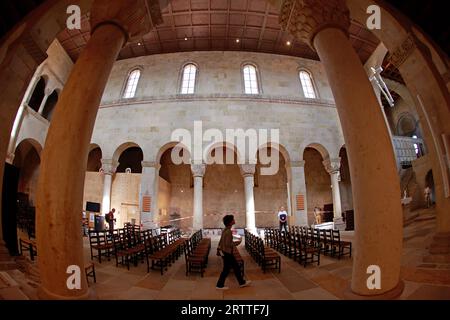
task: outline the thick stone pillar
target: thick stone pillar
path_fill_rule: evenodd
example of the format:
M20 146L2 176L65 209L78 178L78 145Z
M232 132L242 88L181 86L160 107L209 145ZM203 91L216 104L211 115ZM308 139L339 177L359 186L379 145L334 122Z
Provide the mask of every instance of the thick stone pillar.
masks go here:
M114 175L116 171L118 165L119 164L114 161L109 159L103 159L101 160L102 164L102 170L104 177L103 193L102 202L102 213L104 214L108 213L111 209L111 200L112 180Z
M155 228L154 219L156 213L157 207L157 188L159 173L160 164L154 162L146 161L142 161L142 170L140 190L140 215L141 225L145 228L143 229Z
M194 183L194 190L193 213L193 230L195 231L199 230L203 228L203 177L205 173L206 168L206 164L191 164L191 170L193 175Z
M402 285L400 278L400 267L402 248L402 211L400 203L400 188L395 159L391 146L390 139L378 102L363 66L348 38L348 29L350 25L349 13L344 0L329 0L325 1L307 0L285 0L281 12L281 25L288 30L298 39L307 42L316 50L325 69L335 100L342 127L348 154L353 191L355 218L354 259L350 297L392 297L401 293ZM371 266L379 266L381 282L381 287L372 289L367 286Z
M333 203L333 220L337 226L334 227L340 226L343 224L341 204L340 190L339 185L340 178L340 174L341 158L335 159L328 159L322 162L326 170L330 175L331 179L331 183ZM345 231L345 226L344 229Z
M304 168L305 164L305 161L291 161L290 165L291 167L291 203L292 211L295 217L295 225L308 225L307 209L306 184Z
M256 166L255 164L243 164L239 166L244 179L245 189L246 211L246 229L253 234L257 234L256 223L255 211L254 190L254 177Z
M48 133L42 155L41 170L38 184L37 205L37 240L39 256L38 262L41 278L40 297L50 299L80 299L88 297L88 288L84 270L84 260L82 236L81 232L83 188L88 155L88 149L100 101L113 65L121 49L129 37L150 29L145 1L141 0L95 0L90 11L92 33L87 45L76 62L58 101ZM70 275L76 276L79 269L80 286L73 287Z
M431 163L435 187L436 203L437 230L433 240L429 247L431 255L425 259L430 262L445 262L450 260L450 160L450 94L443 79L432 60L431 51L411 32L389 57L390 62L400 71L411 94L414 98L420 120L422 131Z

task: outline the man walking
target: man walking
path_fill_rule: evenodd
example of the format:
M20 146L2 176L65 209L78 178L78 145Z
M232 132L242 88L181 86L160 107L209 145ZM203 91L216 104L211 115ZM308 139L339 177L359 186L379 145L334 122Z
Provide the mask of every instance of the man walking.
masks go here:
M233 237L231 227L235 224L234 215L226 215L223 220L225 227L222 233L217 250L217 255L222 256L224 264L222 273L221 273L216 286L216 289L221 290L225 290L229 288L224 286L226 278L232 268L240 287L245 287L250 285L251 281L245 281L238 264L233 254L236 245L233 241ZM237 244L241 243L239 241Z

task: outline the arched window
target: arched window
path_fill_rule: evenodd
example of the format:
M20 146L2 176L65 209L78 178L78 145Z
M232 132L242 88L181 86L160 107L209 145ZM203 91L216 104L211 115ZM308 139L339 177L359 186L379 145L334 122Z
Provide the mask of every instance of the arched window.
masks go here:
M137 86L140 77L141 71L138 69L134 69L129 75L124 93L123 98L131 98L135 97Z
M259 88L257 75L257 71L255 66L248 64L243 67L244 85L245 90L245 94L259 94Z
M188 64L184 66L183 71L181 89L181 94L194 94L195 90L196 77L197 71L197 67L193 64Z
M302 87L304 95L307 98L315 99L316 98L316 94L314 88L312 78L310 74L306 71L302 70L299 74Z

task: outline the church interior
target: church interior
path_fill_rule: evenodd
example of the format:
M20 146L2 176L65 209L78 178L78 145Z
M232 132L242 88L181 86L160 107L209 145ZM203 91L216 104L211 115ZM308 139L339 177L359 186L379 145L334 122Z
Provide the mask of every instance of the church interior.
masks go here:
M0 177L0 300L450 300L450 71L448 22L437 17L438 1L408 1L410 7L395 0L19 0L0 3ZM234 215L233 237L242 240L233 253L241 272L252 284L242 289L231 274L227 280L228 291L215 288L224 262L215 252L223 231L223 216ZM286 229L279 219L279 212L287 212Z

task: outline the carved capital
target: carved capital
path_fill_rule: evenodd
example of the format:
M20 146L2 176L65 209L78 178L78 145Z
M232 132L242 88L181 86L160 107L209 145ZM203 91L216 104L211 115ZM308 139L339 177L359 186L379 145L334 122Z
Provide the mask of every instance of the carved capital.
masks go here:
M331 174L335 174L340 172L341 160L341 158L338 158L334 159L328 159L322 162L327 172L331 175Z
M403 64L413 51L416 47L416 45L415 36L411 34L408 34L407 38L388 56L388 61L392 64L397 68L398 68Z
M256 171L256 165L254 164L241 164L240 167L241 173L244 177L249 176L254 176L254 175Z
M95 0L91 8L91 16L90 20L91 24L91 33L94 33L99 26L106 24L113 24L120 28L124 33L127 41L129 40L133 41L150 32L153 27L162 23L162 17L159 5L159 1L155 0Z
M204 164L191 164L191 171L193 175L193 177L203 177L205 173L206 169L206 165Z
M101 159L102 166L100 170L105 174L109 175L113 175L116 171L117 167L118 167L119 163L111 159Z
M297 39L302 41L310 45L314 49L313 41L315 36L321 31L327 28L337 28L343 30L348 36L348 32L350 25L350 14L346 4L345 0L284 0L281 9L279 20L283 30L287 31Z

